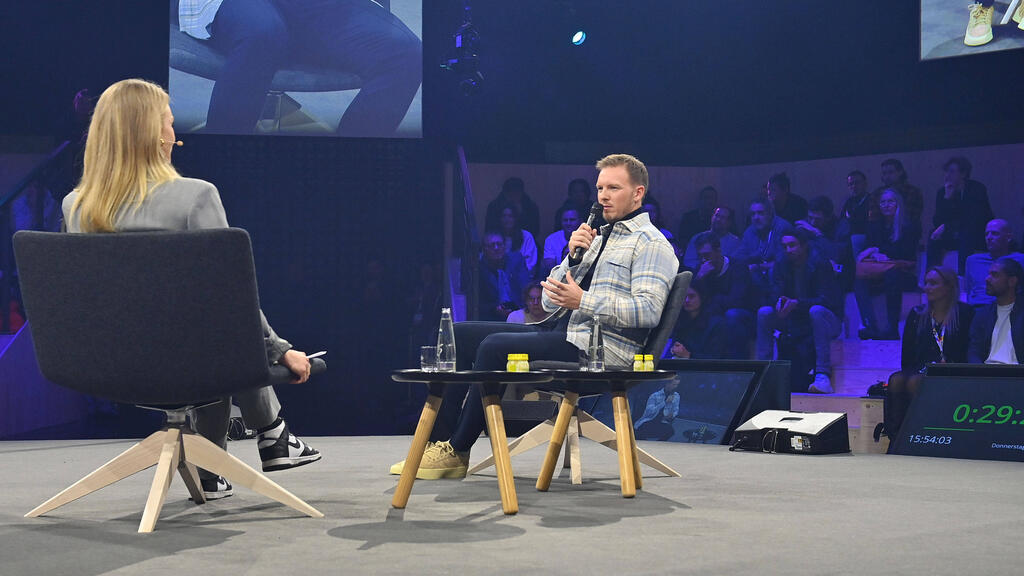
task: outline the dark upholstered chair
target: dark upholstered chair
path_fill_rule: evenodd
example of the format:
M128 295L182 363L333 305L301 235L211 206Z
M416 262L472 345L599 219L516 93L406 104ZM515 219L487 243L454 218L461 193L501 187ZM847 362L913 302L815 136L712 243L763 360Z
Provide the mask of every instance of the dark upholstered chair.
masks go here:
M101 398L163 410L167 415L167 425L27 514L36 517L155 464L157 468L138 532L153 531L175 471L179 472L196 504L204 502L196 465L316 518L322 514L205 438L193 433L184 420L187 410L245 390L288 382L293 375L283 366L268 366L260 319L259 304L251 247L247 233L239 228L196 231L110 234L67 234L20 231L13 238L25 308L31 324L36 355L42 374L53 383ZM313 372L322 372L327 366L317 361Z
M559 452L566 437L569 441L565 456L564 465L570 469L572 482L579 485L582 481L579 451L579 437L586 437L614 450L617 449L616 433L584 410L577 407L576 403L581 392L585 395L610 391L606 383L594 381L582 386L571 386L575 391L556 395L546 392L538 393L545 399L565 403L569 398L571 405L566 430L562 430L558 445ZM650 334L641 353L654 355L657 363L663 354L682 308L686 293L692 278L692 273L688 271L677 274L665 304L659 323ZM509 444L509 453L513 456L542 444L549 445L553 440L553 434L558 434L555 417L544 421ZM666 474L678 477L678 473L643 450L636 449L636 454L640 463L644 463ZM577 370L577 363L549 361L532 361L530 370ZM493 457L489 457L469 469L468 473L472 474L493 465ZM556 381L544 388L558 388L557 375ZM554 461L550 466L553 473Z

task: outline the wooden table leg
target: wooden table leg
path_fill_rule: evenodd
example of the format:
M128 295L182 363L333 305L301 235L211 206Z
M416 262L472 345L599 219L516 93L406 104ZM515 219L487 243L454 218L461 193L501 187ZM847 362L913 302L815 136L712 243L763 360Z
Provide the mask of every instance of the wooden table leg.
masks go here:
M617 451L619 463L622 495L627 498L635 497L636 487L635 473L633 469L633 461L632 446L630 439L629 419L628 408L624 391L615 391L612 398L616 436Z
M540 491L547 491L550 486L556 464L573 414L578 400L578 393L567 391L561 402L559 410L543 464L536 483L536 489Z
M518 504L505 431L505 427L498 394L488 394L482 398L487 426L497 473L502 504L503 512L509 515L518 513Z
M643 489L643 482L638 455L638 451L635 434L634 424L631 415L631 408L628 401L628 396L626 396L626 413L628 421L628 426L630 441L632 458L632 462L637 490Z
M422 459L427 442L434 426L438 411L442 401L441 392L432 386L421 414L397 487L392 500L392 507L400 509L405 508Z

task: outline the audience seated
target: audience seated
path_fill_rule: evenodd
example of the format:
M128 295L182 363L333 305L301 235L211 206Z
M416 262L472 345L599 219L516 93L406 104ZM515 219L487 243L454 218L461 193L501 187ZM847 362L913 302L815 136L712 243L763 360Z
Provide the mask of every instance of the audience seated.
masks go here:
M999 364L1024 364L1024 306L1015 306L1024 281L1024 268L1014 259L1005 256L991 264L986 279L986 292L995 298L994 302L977 310L970 328L970 340L968 352L968 361L974 363Z
M739 265L746 266L750 272L753 289L759 294L767 294L771 284L769 275L776 261L782 260L783 252L781 241L783 234L792 232L792 225L787 221L776 216L773 203L764 196L753 199L749 205L751 223L744 232L733 259Z
M693 281L689 287L683 303L683 309L678 319L671 338L672 343L669 350L671 357L685 359L718 359L726 357L729 335L722 318L712 316L707 305L710 301L711 293L708 287L699 281Z
M772 358L774 333L777 329L790 346L779 345L779 358L793 361L794 383L802 376L802 358L794 357L791 352L799 348L799 342L811 339L814 347L813 382L806 390L813 393L832 393L831 376L831 340L839 336L841 330L840 313L842 309L842 298L834 270L829 262L811 250L809 233L804 230L784 232L782 239L786 257L776 264L771 276L770 301L775 305L760 307L757 317L757 359L768 360Z
M802 197L790 191L791 184L787 174L783 172L770 176L767 185L767 195L774 205L776 215L790 223L806 219L808 206L807 201Z
M559 210L556 216L556 221L560 223L560 228L545 239L543 249L543 260L538 273L546 273L559 263L565 256L567 252L568 240L572 233L583 221L583 214L589 215L589 209L587 213L582 213L575 207L563 205Z
M907 173L899 159L890 158L885 160L881 164L881 175L882 185L872 192L870 211L870 219L874 220L880 217L879 201L883 192L889 189L894 190L901 196L907 219L917 222L919 226L924 209L924 197L922 191L917 187L909 183Z
M648 214L652 224L657 228L670 243L674 243L674 235L666 228L662 225L661 218L661 209L660 204L649 192L643 201L642 210Z
M927 302L913 308L907 316L902 339L901 370L890 375L888 382L888 393L884 407L884 429L891 439L896 437L911 402L916 395L923 379L926 365L933 363L963 363L967 361L968 335L974 315L974 309L967 304L959 301L959 280L954 270L944 267L930 267L926 273L923 288Z
M543 310L542 303L542 294L543 290L539 282L533 282L528 285L524 291L523 298L526 305L522 308L514 311L509 314L506 321L509 323L517 323L522 324L542 322L549 314Z
M710 228L712 216L718 204L718 192L713 186L706 186L698 192L698 207L684 213L681 217L676 241L682 246L686 246L691 239L699 233Z
M1010 251L1013 243L1013 232L1009 223L1002 219L993 219L986 224L985 232L986 252L981 252L968 256L965 263L966 299L967 303L977 308L988 305L995 301L994 297L986 293L986 286L985 281L990 265L1000 258L1007 256L1016 260L1024 266L1024 254Z
M721 320L730 337L724 350L716 357L740 359L748 356L748 341L753 336L755 324L750 292L750 275L746 268L736 265L722 251L720 240L711 232L700 233L691 243L695 245L701 264L695 272L695 280L699 281L707 296L703 301L705 310L714 318Z
M720 243L722 253L728 257L732 257L739 248L740 238L731 232L734 227L734 213L732 209L726 206L720 206L714 210L711 220L710 229L706 231L717 237ZM689 270L696 271L700 263L695 240L699 235L695 235L687 244L682 262L684 267Z
M553 231L558 231L562 229L561 222L561 218L565 211L571 209L576 211L582 223L588 215L593 202L591 198L591 191L592 185L582 178L578 178L570 181L567 187L567 196L560 207L556 210L554 222ZM603 218L595 227L603 226Z
M529 273L522 255L518 251L506 252L504 238L501 232L491 231L485 232L479 266L478 307L478 320L484 320L505 322L511 312L523 307L522 294L530 279Z
M958 250L958 272L963 271L966 259L971 254L984 250L986 245L984 233L986 223L994 217L989 201L987 189L983 184L970 178L972 166L965 157L952 157L944 165L945 175L943 187L937 190L933 223L934 227L928 242L927 260L929 265L940 264L946 251Z
M830 261L840 280L840 285L844 293L852 288L853 272L854 267L848 222L839 220L834 215L834 203L826 196L816 196L808 202L808 218L795 223L795 228L806 230L811 236L811 248Z
M864 327L858 332L861 339L899 340L898 323L902 308L902 292L916 288L916 281L912 263L916 262L918 244L921 233L920 224L905 216L902 197L895 190L887 190L881 194L879 202L880 217L870 223L866 243L868 247L857 256L858 267L863 262L883 263L884 271L868 276L859 272L854 282L854 289L858 308ZM887 327L881 330L874 310L872 298L877 293L884 293L886 297ZM884 263L891 263L892 267L885 267Z
M867 189L867 179L864 173L858 170L854 170L847 175L847 187L850 191L850 195L843 204L839 215L840 221L845 222L850 235L866 235L871 206L870 196Z
M485 230L499 230L502 209L510 204L517 208L520 226L531 233L534 238L539 237L540 227L539 209L536 204L525 191L525 185L522 179L518 177L510 177L504 181L502 188L498 196L488 204L485 219Z
M533 235L521 226L520 215L517 208L512 205L507 205L500 211L499 229L504 239L506 252L519 252L522 256L528 271L532 274L538 264L538 249Z

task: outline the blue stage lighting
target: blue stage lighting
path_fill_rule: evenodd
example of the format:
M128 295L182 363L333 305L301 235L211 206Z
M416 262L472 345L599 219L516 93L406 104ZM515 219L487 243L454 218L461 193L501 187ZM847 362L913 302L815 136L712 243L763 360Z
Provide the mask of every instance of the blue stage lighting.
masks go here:
M571 40L574 45L578 46L583 44L586 39L586 34L583 30L579 30L573 35Z

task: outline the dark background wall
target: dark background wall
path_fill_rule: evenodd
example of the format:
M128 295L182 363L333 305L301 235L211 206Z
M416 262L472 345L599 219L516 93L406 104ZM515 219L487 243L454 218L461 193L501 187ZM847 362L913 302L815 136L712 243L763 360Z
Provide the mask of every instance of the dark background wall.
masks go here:
M190 136L174 159L183 174L213 181L220 188L231 223L248 229L253 236L265 310L276 329L303 349L329 349L332 374L307 387L283 390L287 413L301 432L342 434L406 431L417 402L387 381L387 367L406 364L408 310L402 304L418 280L419 263L441 264L442 166L455 142L465 143L471 161L587 164L613 149L635 152L652 165L720 166L1015 142L1024 137L1023 51L926 62L918 61L918 3L871 0L835 2L787 0L733 2L570 0L473 1L473 19L482 36L481 70L486 79L479 95L467 100L438 65L463 17L461 0L424 0L424 112L426 137L423 141ZM34 137L59 138L72 95L85 86L97 94L113 81L139 76L166 83L167 7L163 0L5 1L0 9L0 76L4 81L0 149L14 152ZM378 258L385 273L379 290L367 285L369 259ZM569 36L580 27L589 35L583 47L571 46ZM379 313L371 303L398 302L393 309Z
M474 2L474 20L483 40L482 71L487 79L480 99L469 109L456 101L433 102L434 134L457 126L478 161L587 163L621 143L655 165L727 165L1013 142L1024 136L1024 119L1009 112L1019 106L1024 85L1024 50L925 62L919 62L919 3L914 1L850 0L841 1L799 0L716 2L645 0L628 1L576 1L527 0L514 2ZM589 37L580 48L570 45L570 34L582 27ZM457 2L437 3L450 7L444 19L458 23Z

